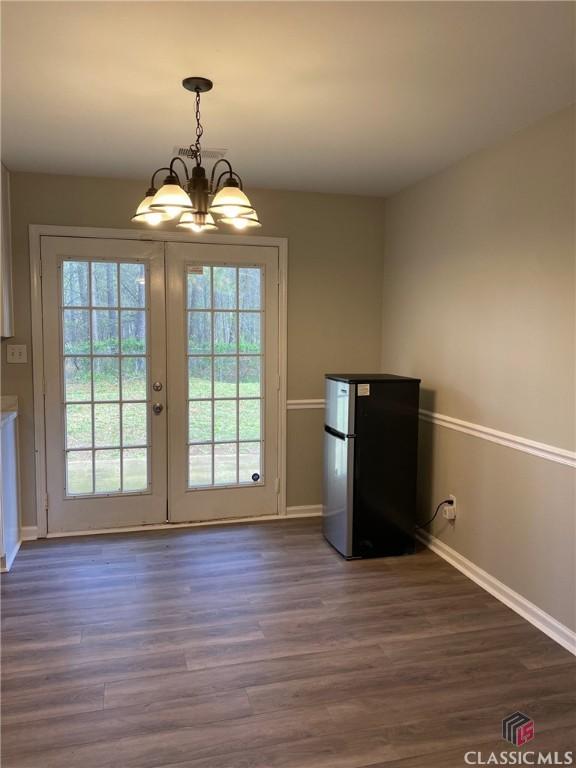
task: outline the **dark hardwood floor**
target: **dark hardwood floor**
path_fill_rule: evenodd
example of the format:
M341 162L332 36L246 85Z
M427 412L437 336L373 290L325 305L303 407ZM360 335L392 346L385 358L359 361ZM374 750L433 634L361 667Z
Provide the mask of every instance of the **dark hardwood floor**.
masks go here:
M536 738L526 748L562 751L575 748L576 659L428 550L409 557L345 562L322 539L318 519L49 540L24 545L11 573L3 577L2 712L2 768L361 768L462 768L465 752L515 749L500 738L502 718L520 709L535 720Z

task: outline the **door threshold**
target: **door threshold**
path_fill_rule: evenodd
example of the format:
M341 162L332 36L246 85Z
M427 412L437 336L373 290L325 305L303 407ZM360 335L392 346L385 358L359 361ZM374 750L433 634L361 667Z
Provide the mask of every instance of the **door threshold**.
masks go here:
M310 514L301 514L294 515L286 514L266 515L246 517L228 518L222 519L180 523L173 523L149 524L137 526L117 527L105 529L91 529L83 531L57 532L47 533L46 538L50 539L71 537L148 531L181 529L201 527L208 527L246 523L298 519L306 517L317 517L319 513L310 511Z

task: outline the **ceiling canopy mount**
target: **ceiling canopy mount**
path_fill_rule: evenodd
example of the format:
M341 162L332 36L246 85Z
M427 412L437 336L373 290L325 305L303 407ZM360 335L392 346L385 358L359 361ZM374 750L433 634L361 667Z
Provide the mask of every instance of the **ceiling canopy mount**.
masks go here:
M184 79L182 82L184 88L190 91L203 93L212 90L213 86L213 81L203 77L192 76Z

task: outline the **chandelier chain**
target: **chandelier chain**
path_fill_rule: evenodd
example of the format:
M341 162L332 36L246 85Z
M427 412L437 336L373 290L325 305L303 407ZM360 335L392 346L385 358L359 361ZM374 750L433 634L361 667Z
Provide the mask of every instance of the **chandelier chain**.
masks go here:
M195 158L197 167L201 165L201 146L200 141L203 134L203 128L200 121L200 91L196 89L196 107L195 111L196 123L196 139L194 147Z

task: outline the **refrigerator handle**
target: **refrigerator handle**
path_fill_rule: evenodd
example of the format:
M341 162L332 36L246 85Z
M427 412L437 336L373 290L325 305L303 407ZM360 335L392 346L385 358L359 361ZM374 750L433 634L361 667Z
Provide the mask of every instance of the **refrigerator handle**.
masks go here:
M345 434L325 424L324 430L329 434L343 441L344 441L348 438L354 437L354 435Z

